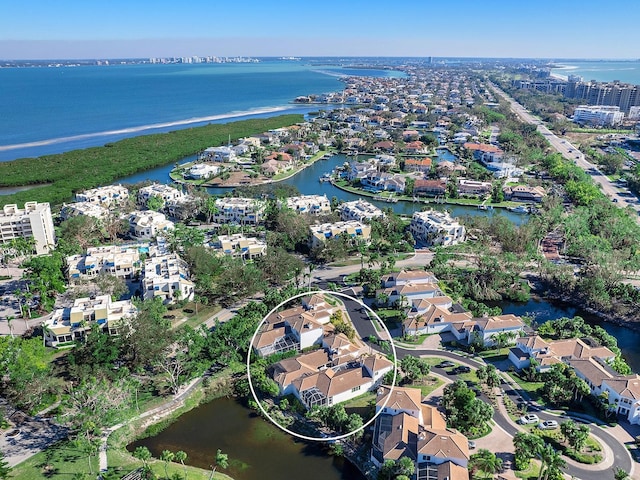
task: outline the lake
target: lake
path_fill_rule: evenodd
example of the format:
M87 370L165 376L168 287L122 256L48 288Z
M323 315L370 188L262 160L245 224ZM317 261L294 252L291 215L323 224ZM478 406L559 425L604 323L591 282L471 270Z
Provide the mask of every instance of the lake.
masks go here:
M144 445L158 458L163 450L177 451L182 450L188 454L187 464L209 470L218 449L229 456L229 468L222 471L237 480L301 479L310 480L365 480L359 471L347 461L328 455L322 443L298 441L269 422L260 417L233 398L220 398L183 414L178 420L156 436L137 441L127 446L128 450L133 451L137 446Z

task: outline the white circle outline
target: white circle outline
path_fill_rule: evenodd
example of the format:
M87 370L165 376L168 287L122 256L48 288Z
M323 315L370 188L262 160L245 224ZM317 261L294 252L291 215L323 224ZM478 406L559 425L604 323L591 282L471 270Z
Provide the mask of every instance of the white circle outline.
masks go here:
M389 401L392 393L395 387L397 376L397 356L395 344L387 327L377 314L368 306L361 301L344 293L325 290L312 290L304 293L297 294L287 299L276 306L262 319L255 331L250 343L246 362L248 382L253 397L261 411L272 423L282 430L291 435L305 440L314 441L327 442L340 440L348 437L364 429L373 423L377 417L381 414ZM359 428L348 433L337 436L322 438L306 436L290 430L276 422L263 407L254 389L251 379L250 369L252 348L257 335L260 329L268 317L273 314L276 310L295 299L314 294L323 294L340 296L356 302L361 305L374 315L387 333L393 354L394 358L393 365L393 381L389 392L382 406L376 414Z

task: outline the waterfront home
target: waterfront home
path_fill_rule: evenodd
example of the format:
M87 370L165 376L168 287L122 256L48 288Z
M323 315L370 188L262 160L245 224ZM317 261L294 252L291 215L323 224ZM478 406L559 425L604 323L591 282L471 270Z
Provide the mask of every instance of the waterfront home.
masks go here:
M396 144L392 141L388 140L378 142L374 143L372 147L373 147L374 151L388 152L389 153L393 152L395 148Z
M492 183L466 179L459 179L458 184L458 193L464 195L486 195L491 193L492 189Z
M266 206L264 201L249 198L237 197L223 197L215 200L216 207L218 208L218 212L213 216L213 221L217 223L226 224L230 223L241 225L256 225L261 224L264 220L264 211Z
M467 167L451 162L448 160L444 160L436 164L436 170L439 175L443 175L446 177L453 175L454 173L458 173L463 174L467 172Z
M371 461L380 468L387 460L397 461L404 457L410 458L415 464L417 478L433 480L468 480L469 476L467 467L470 456L467 437L455 430L447 428L445 419L436 407L423 402L420 388L394 387L383 386L377 389L376 408L376 419L373 430Z
M423 142L419 141L414 141L408 142L404 145L404 152L411 155L417 155L427 153L427 149Z
M517 339L515 347L510 350L508 357L517 369L527 368L531 362L531 358L535 360L537 366L537 370L543 372L547 370L555 363L561 363L565 360L570 358L577 359L599 358L605 361L613 359L615 355L610 349L601 346L597 347L592 347L580 339L568 339L551 341L547 341L536 335L532 335L522 337Z
M144 300L157 298L161 298L164 304L170 304L180 300L192 301L194 297L195 285L189 278L189 271L186 262L180 258L177 254L167 254L149 258L145 260L144 264L143 277L141 283Z
M416 242L431 246L432 245L444 245L442 246L454 245L465 240L466 231L464 226L460 225L458 221L453 219L448 212L443 212L432 210L421 212L414 212L410 226L410 230Z
M324 195L303 195L301 196L290 197L286 199L286 205L289 208L301 214L320 215L331 214L331 201ZM285 203L283 200L278 200L279 207L282 207Z
M379 168L384 169L389 169L395 167L397 162L395 157L391 155L385 154L379 154L373 159Z
M69 344L83 338L91 329L93 325L97 325L102 332L113 335L118 333L118 325L137 314L137 309L130 299L114 302L109 295L101 295L90 298L77 298L71 307L56 309L49 318L45 319L43 326L44 342L51 347L57 347L63 344Z
M77 202L75 203L65 204L61 207L60 216L63 221L78 216L86 216L98 219L106 218L109 214L109 210L97 203L85 202Z
M114 204L119 204L125 201L129 198L129 193L127 188L120 185L108 185L106 186L100 187L83 191L75 194L75 198L76 202L86 202L99 205L103 207L108 208Z
M377 173L377 167L374 162L370 161L362 162L358 162L352 161L349 165L347 172L347 178L349 181L360 180L364 179L370 173Z
M365 392L375 390L382 381L384 375L393 368L394 363L381 356L367 355L359 358L358 360L345 365L323 369L312 374L303 375L292 382L294 394L308 410L318 406L327 407L344 402L361 395Z
M540 203L546 195L546 190L540 186L516 185L514 186L505 186L503 189L504 196L506 200L525 202L531 202Z
M202 163L198 163L190 167L185 174L183 178L198 180L207 179L215 176L219 174L221 170L220 166Z
M439 180L417 179L414 184L413 194L417 196L438 196L446 194L446 181L438 179Z
M271 159L264 162L260 167L261 173L266 176L274 176L283 173L292 168L292 163L285 161L280 161Z
M173 222L167 219L165 215L159 212L151 211L133 211L128 215L129 229L129 233L132 238L142 240L149 240L154 239L158 236L162 236L166 232L175 228Z
M432 159L428 157L423 158L407 158L404 162L404 170L408 172L418 172L427 173L431 170L432 164Z
M219 235L216 240L210 244L219 254L241 259L246 260L251 260L266 255L267 246L266 242L254 237L246 237L242 234L235 234L231 235Z
M358 221L352 220L333 223L327 223L319 225L310 225L310 248L321 246L327 240L345 235L352 240L359 240L369 244L371 233L371 226Z
M23 209L18 208L17 204L8 204L3 206L0 212L0 244L19 238L33 238L36 254L39 255L49 254L55 247L56 241L50 203L26 202Z
M204 150L201 158L205 160L223 163L227 163L235 160L236 156L236 152L229 146L220 146L218 147L210 147Z
M370 221L376 218L381 218L385 215L379 208L366 201L360 199L355 201L342 203L338 208L341 220L348 221L348 220L365 221Z
M101 274L107 274L122 278L129 279L141 271L142 267L140 256L141 251L149 252L149 244L141 244L139 245L116 245L93 247L89 247L85 255L78 255L68 256L66 259L68 277L71 281L79 279L83 280L94 278Z
M402 175L398 175L376 170L368 173L360 179L362 185L373 191L389 191L402 193L405 189L406 183L406 178Z

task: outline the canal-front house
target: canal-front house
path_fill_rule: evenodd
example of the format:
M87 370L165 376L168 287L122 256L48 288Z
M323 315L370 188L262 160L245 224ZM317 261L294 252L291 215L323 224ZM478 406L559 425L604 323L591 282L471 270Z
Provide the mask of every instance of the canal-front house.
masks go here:
M599 358L605 361L615 358L615 354L609 349L605 347L592 347L588 345L582 340L577 338L551 341L546 341L536 334L517 338L516 344L510 351L508 357L517 369L527 368L531 364L531 360L534 359L537 371L544 372L550 369L553 364L565 362L570 359L578 359Z
M376 408L377 417L375 422L372 442L371 459L376 466L380 467L388 460L396 461L406 456L414 462L416 469L415 478L433 480L469 480L467 467L470 456L467 437L455 430L446 428L446 421L436 407L423 403L420 389L414 388L380 386L377 391Z

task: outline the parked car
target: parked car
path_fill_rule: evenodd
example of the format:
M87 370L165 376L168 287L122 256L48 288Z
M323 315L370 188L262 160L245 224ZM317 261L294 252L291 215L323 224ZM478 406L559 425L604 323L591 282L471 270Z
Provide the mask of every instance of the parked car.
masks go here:
M443 368L454 367L455 365L455 363L451 361L446 360L444 361L435 366L438 368Z
M535 414L527 414L519 418L518 423L523 424L536 424L540 422L539 417Z
M452 371L457 374L464 373L468 373L471 371L470 367L463 365L457 367Z
M550 430L558 428L558 422L554 420L548 420L541 422L538 424L538 428L542 430Z
M475 441L471 440L469 440L468 443L468 448L470 449L474 449L476 448L476 444Z

